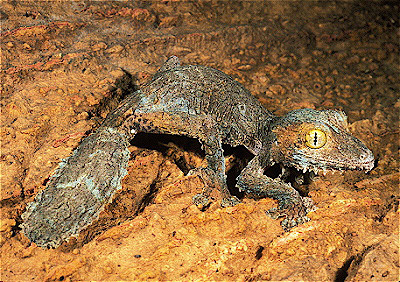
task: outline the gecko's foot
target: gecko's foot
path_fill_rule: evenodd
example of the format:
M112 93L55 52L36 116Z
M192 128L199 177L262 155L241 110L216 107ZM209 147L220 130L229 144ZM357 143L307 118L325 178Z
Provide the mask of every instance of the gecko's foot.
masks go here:
M240 203L240 201L237 197L233 196L226 196L228 197L224 197L221 202L221 206L224 207L231 207L236 205Z
M200 209L206 208L210 203L210 201L209 197L208 197L202 193L199 193L192 197L192 199L193 203Z
M204 184L203 192L199 193L192 197L193 202L199 209L203 209L210 205L210 196L212 189L210 186L209 181L210 183L208 170L209 169L205 168L200 167L202 168L196 168L189 171L188 175L194 176L198 176Z
M210 204L210 200L209 197L208 197L202 193L201 193L194 195L192 199L193 203L201 209L202 209L206 207ZM231 207L236 205L240 203L240 201L237 197L233 196L228 196L230 197L224 197L221 201L221 207Z
M266 212L271 218L275 219L279 218L284 217L281 223L282 228L286 231L288 231L292 228L296 226L304 223L310 221L310 218L306 216L309 212L317 210L311 199L312 198L302 197L298 199L300 201L292 202L283 206L281 205L277 208L272 208Z
M226 185L225 177L219 175L212 170L208 168L197 168L190 171L187 175L198 175L203 182L205 186L203 192L198 194L193 197L193 203L197 205L201 209L209 205L210 203L210 197L211 191L215 188L219 189L221 193L222 197L221 204L222 207L229 207L234 206L241 202L238 198L230 194Z

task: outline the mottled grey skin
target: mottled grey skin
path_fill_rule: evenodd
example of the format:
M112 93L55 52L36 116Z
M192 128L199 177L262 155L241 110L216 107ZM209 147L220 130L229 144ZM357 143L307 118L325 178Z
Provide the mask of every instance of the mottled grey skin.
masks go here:
M309 109L295 110L282 117L277 117L268 111L240 84L220 71L202 66L181 66L177 57L171 57L154 76L151 82L126 98L117 109L110 113L97 131L85 139L69 158L62 162L44 190L39 193L23 215L23 230L27 237L41 247L56 247L69 238L76 235L98 217L99 213L110 200L115 191L121 188L121 179L126 173L126 167L129 157L128 145L130 140L139 132L181 135L196 138L202 143L208 166L189 172L199 176L205 184L204 192L193 197L194 203L200 206L207 206L212 189L218 188L222 195L222 206L232 206L240 201L230 194L227 188L222 143L234 146L243 145L255 156L243 170L237 179L237 187L242 191L264 197L270 197L278 201L278 207L267 212L274 218L283 217L282 226L286 230L309 220L306 214L314 208L311 199L302 196L288 183L284 182L283 175L273 179L264 175L264 169L278 162L285 166L291 166L303 171L362 169L369 170L373 168L374 158L370 150L348 132L345 113L331 110L319 111ZM305 142L307 133L311 141ZM322 147L315 146L322 140ZM318 134L322 131L323 139Z

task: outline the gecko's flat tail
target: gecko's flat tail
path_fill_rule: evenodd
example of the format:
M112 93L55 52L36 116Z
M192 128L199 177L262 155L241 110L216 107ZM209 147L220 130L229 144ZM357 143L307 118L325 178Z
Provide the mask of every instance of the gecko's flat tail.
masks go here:
M80 231L92 223L110 200L115 192L121 188L121 180L127 173L126 168L130 153L127 148L129 144L127 137L113 128L102 127L83 141L70 157L61 162L58 168L49 181L45 189L38 194L33 202L28 205L26 212L22 215L23 223L22 228L25 235L39 246L45 248L57 247L72 236L77 236Z

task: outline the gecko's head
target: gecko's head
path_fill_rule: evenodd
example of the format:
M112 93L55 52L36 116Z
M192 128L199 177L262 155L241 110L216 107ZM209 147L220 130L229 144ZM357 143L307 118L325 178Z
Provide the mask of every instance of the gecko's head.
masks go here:
M309 109L302 109L289 112L287 115L276 120L272 127L276 140L272 146L272 155L275 162L280 162L287 166L292 166L303 171L309 170L313 172L335 170L371 170L374 165L374 157L372 153L361 141L350 134L348 130L347 117L343 112L331 110L326 110L320 111Z

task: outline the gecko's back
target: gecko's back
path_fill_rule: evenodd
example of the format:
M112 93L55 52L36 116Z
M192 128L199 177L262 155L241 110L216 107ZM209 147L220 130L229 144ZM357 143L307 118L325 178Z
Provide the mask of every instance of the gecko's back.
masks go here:
M241 136L258 139L260 124L268 124L273 119L274 115L264 108L251 93L239 83L220 71L208 67L193 65L179 66L165 70L161 69L154 77L150 83L144 86L141 90L144 96L140 105L137 110L139 112L147 112L160 111L173 114L183 112L194 116L204 114L215 120L223 137L223 142L235 146L240 144Z

